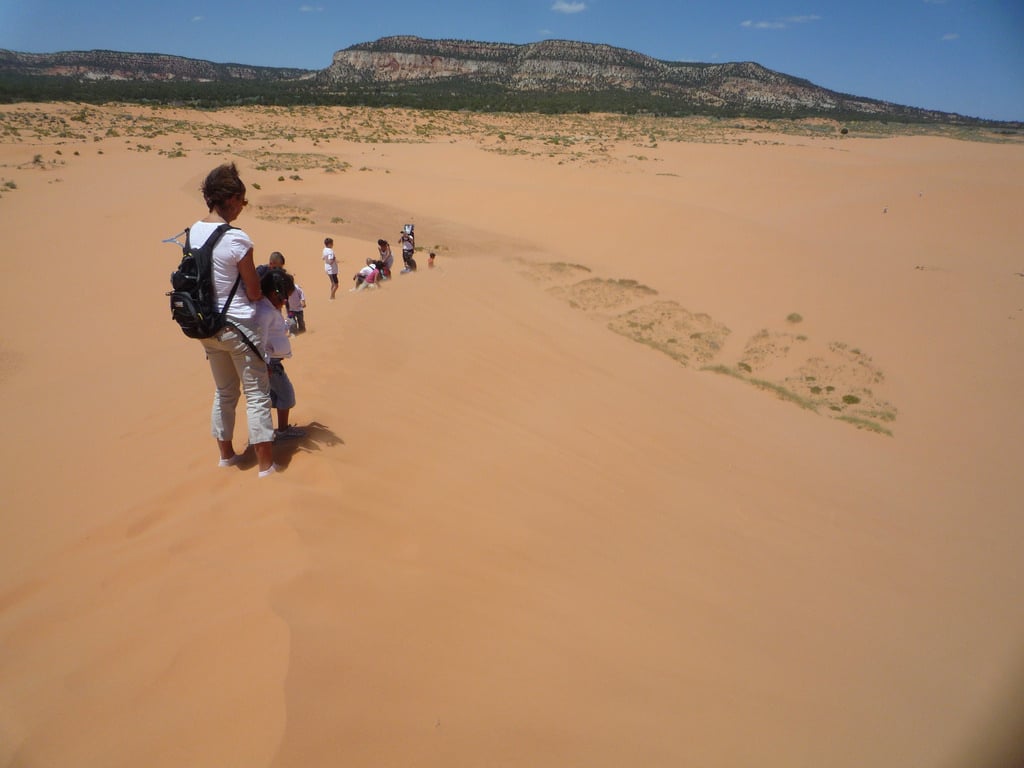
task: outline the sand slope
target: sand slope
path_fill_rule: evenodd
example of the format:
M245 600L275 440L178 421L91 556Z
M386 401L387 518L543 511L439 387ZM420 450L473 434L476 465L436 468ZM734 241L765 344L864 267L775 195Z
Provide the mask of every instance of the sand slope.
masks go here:
M929 136L845 139L819 126L773 134L749 125L602 117L529 118L360 110L231 110L211 113L110 106L20 105L0 107L0 223L8 288L1 310L0 391L7 406L0 520L0 766L722 766L1009 765L1020 756L1024 684L1021 535L1024 344L1024 146ZM280 249L308 295L307 326L289 366L307 439L276 447L281 475L257 482L253 461L219 470L208 428L211 381L201 350L170 323L163 293L179 253L159 242L201 216L200 179L225 158L239 162L252 202L238 222L255 239L257 261ZM348 281L382 235L393 242L406 221L416 222L421 269L374 292L348 293ZM331 303L318 254L325 234L335 237L343 288Z

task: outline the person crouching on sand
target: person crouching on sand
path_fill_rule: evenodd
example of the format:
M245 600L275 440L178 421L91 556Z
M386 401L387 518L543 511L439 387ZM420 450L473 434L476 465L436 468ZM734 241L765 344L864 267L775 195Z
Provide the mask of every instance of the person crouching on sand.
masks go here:
M353 277L355 284L353 290L359 291L369 287L376 287L381 278L380 262L376 261L371 258L367 258L366 265L357 272Z

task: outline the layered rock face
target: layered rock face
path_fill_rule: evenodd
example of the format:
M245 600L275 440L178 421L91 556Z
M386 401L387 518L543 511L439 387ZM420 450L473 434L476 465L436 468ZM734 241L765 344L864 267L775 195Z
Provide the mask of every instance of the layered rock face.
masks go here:
M0 76L61 76L84 82L102 81L302 83L306 98L315 99L318 91L343 91L347 88L386 86L399 94L403 85L422 87L437 84L484 86L522 94L633 93L664 98L677 108L696 109L829 114L944 122L959 122L960 116L843 94L814 85L810 81L776 72L752 62L712 64L661 61L629 50L603 45L557 40L522 45L455 40L430 40L412 36L394 36L337 50L329 67L319 70L247 66L156 54L98 51L33 54L0 50Z
M914 114L919 117L939 117L942 113L918 110L886 102L838 93L817 86L806 80L775 72L752 62L715 64L667 62L611 46L556 40L520 45L451 40L428 40L411 36L396 36L361 44L336 52L331 65L317 74L315 82L329 88L353 84L388 84L463 79L519 91L571 92L616 90L635 91L681 99L698 106L834 112L855 112L876 116Z
M0 73L9 73L27 76L48 76L71 77L89 80L105 80L184 81L205 82L239 80L264 81L310 78L317 71L288 68L259 67L237 64L224 64L163 54L135 53L98 50L92 51L72 51L49 54L37 54L0 50Z

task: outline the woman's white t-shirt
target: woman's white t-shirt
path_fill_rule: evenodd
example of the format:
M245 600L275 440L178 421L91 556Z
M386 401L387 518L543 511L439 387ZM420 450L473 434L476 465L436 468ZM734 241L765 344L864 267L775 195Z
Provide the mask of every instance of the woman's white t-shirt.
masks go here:
M213 281L218 310L222 310L238 275L238 263L254 245L244 230L233 228L226 231L216 245L213 254ZM254 309L247 296L244 282L240 282L226 313L226 317L237 320L251 320L254 315ZM201 247L220 224L198 221L192 227L189 234L190 244L196 248Z

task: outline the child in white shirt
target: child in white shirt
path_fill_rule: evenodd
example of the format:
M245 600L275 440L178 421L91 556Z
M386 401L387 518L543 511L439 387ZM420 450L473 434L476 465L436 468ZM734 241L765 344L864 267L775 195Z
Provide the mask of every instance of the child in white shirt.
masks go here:
M325 271L331 283L330 300L334 299L339 285L338 278L338 262L333 247L334 240L329 237L324 239L324 246L322 254L322 258L324 262Z
M283 366L283 358L292 356L287 323L281 313L281 309L295 289L294 280L284 269L271 269L261 279L262 299L254 305L256 325L264 348L264 355L269 373L271 401L278 414L278 428L274 433L274 440L302 437L306 434L302 429L289 425L289 415L296 402L294 388Z
M306 329L304 318L304 311L306 304L304 293L300 285L296 283L293 293L289 296L287 304L288 308L288 316L290 321L295 320L291 331L295 334L303 333Z

